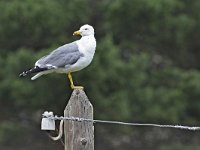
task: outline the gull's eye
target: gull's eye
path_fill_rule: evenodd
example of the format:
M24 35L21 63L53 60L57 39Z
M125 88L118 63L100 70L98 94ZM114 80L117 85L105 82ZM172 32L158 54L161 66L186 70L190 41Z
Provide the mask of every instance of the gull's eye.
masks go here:
M85 28L85 30L88 30L88 28Z

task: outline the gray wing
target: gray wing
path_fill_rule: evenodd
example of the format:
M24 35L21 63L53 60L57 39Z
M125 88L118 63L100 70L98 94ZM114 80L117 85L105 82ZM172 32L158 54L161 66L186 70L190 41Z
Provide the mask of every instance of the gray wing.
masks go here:
M68 65L71 65L77 62L78 59L84 55L79 51L78 46L75 41L74 43L66 44L56 49L48 55L43 57L37 61L35 65L40 67L41 68L50 68L48 69L55 68L62 68Z

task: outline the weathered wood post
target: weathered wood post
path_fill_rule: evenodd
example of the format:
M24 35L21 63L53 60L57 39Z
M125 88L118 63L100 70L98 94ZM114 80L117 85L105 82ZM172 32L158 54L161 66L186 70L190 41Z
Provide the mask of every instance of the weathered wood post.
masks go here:
M77 121L65 120L64 123L65 144L65 150L94 150L94 129L93 122L83 121L79 122ZM89 119L93 119L93 107L86 95L84 91L81 89L75 89L73 92L71 97L64 111L64 116L67 117L76 117Z

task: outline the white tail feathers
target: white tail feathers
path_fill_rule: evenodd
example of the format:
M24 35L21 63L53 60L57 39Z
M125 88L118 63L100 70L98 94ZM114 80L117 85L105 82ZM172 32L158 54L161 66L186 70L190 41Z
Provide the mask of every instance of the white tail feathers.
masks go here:
M48 70L37 73L36 75L31 78L31 80L34 80L38 78L43 75L48 74L54 72L54 70L52 69L50 70Z
M45 73L41 72L37 74L30 79L33 80L34 80L38 78L44 74Z

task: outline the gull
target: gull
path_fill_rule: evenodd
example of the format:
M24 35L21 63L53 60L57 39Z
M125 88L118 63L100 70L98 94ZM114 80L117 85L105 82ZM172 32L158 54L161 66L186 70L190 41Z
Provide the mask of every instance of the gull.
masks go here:
M18 76L23 77L32 74L36 74L30 80L34 80L43 75L45 75L51 73L63 73L67 74L70 82L71 86L72 89L79 88L84 88L81 86L76 86L74 85L71 73L74 72L78 71L86 67L90 64L93 59L95 53L96 47L96 40L94 36L94 28L90 25L86 24L86 25L81 26L79 30L74 32L73 35L81 35L80 39L68 44L66 44L52 51L52 52L36 61L35 66L29 70L23 72Z

